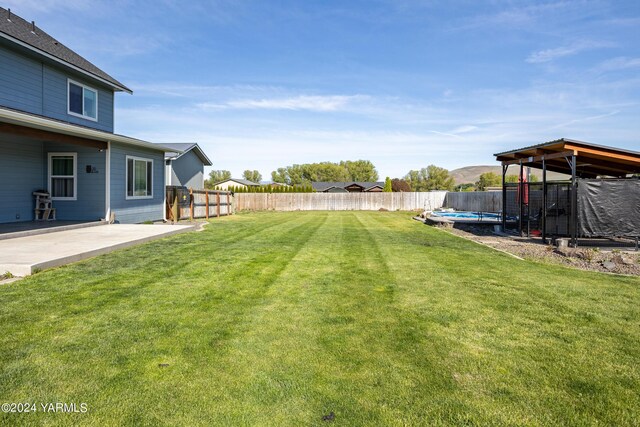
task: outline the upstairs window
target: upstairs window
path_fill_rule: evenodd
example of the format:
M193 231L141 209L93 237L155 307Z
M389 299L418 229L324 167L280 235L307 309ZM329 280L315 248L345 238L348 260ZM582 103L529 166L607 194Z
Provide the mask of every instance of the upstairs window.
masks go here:
M98 95L97 90L73 81L69 79L68 84L68 113L72 115L95 121L97 121L97 107Z
M153 161L149 159L127 156L126 160L127 162L126 171L127 175L126 184L126 199L151 198L153 197Z

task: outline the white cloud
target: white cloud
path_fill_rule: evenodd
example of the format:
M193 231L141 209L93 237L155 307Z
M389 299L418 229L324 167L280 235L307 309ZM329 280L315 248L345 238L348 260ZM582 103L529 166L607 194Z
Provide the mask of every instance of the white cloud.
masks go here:
M203 110L230 109L269 110L300 110L318 112L328 112L341 111L346 109L348 105L356 101L361 101L369 98L363 95L333 95L327 96L305 95L300 95L295 97L279 98L247 99L230 100L223 103L200 103L196 105Z
M552 61L559 58L574 55L584 51L608 47L612 47L612 43L588 41L581 41L569 45L556 48L537 51L530 54L526 61L529 63L543 63Z
M496 28L524 30L536 32L547 31L547 29L567 24L572 21L578 21L586 16L597 15L598 11L598 1L584 0L580 1L530 2L525 2L526 6L516 7L498 8L497 12L477 15L466 18L458 25L451 28L453 30L474 30L480 28Z
M619 113L619 111L613 111L608 113L592 116L584 117L573 119L567 122L559 124L550 128L551 129L557 129L567 127L574 124L581 123L589 121L597 120L613 116Z
M473 125L464 125L466 126L462 126L458 127L451 131L451 133L456 134L461 134L471 132L478 129L478 127Z
M596 71L602 71L600 72L609 71L613 71L640 67L640 58L617 57L603 62L596 67Z

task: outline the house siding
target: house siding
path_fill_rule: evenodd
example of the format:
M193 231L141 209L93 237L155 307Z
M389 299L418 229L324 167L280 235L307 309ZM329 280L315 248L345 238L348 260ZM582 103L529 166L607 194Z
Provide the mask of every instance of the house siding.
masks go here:
M106 153L94 148L67 144L44 142L43 147L43 161L45 166L44 181L44 188L48 189L48 153L65 152L72 152L77 153L76 175L77 185L77 195L76 200L54 200L53 205L56 209L56 218L62 220L98 220L105 217L105 163ZM86 165L96 167L96 173L86 173Z
M189 151L178 158L171 161L171 185L184 186L186 187L200 190L204 188L204 165L199 157L193 151Z
M114 100L114 94L112 90L79 74L52 65L39 60L27 54L11 49L4 44L0 44L0 105L15 109L104 131L113 132L114 128L113 106ZM68 94L67 83L68 78L98 90L98 121L85 119L68 114L67 98Z
M42 189L45 182L44 173L43 150L41 143L25 143L15 144L5 135L0 135L0 184L0 201L0 223L23 221L29 221L34 219L34 198L31 192Z
M160 151L147 149L112 143L110 160L111 168L110 198L111 210L115 215L116 221L122 223L138 223L146 221L162 220L164 216L165 181L164 176L165 165L164 160L164 153ZM126 159L127 155L145 158L153 160L153 199L140 199L126 200Z
M19 140L3 135L0 139L0 182L4 183L0 188L0 223L23 221L30 221L34 219L34 190L48 190L48 154L58 152L72 152L77 154L76 174L77 186L77 200L53 200L53 206L56 210L56 218L60 220L98 220L105 215L105 153L100 153L97 149L74 145L46 142ZM97 173L86 173L86 165L96 166Z
M0 44L0 105L1 105L35 114L42 114L42 105L43 93L42 86L43 64L33 59L26 57L15 52Z

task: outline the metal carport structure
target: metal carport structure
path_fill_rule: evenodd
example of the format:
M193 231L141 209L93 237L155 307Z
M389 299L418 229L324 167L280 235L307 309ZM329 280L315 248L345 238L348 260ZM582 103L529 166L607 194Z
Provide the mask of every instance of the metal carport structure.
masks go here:
M507 170L510 165L519 165L519 177L524 177L524 166L542 169L542 204L543 208L541 213L542 231L542 237L546 242L547 205L548 187L551 183L547 182L547 170L566 174L570 176L570 180L568 184L570 204L570 210L568 230L572 245L576 246L578 235L578 179L611 178L625 179L634 174L640 174L640 152L593 144L582 141L563 138L557 140L495 154L496 158L502 165L502 201L503 205L502 226L504 231L507 224L507 187L506 178ZM518 186L517 198L519 206L519 232L523 234L523 218L525 214L525 190L529 188L521 182Z

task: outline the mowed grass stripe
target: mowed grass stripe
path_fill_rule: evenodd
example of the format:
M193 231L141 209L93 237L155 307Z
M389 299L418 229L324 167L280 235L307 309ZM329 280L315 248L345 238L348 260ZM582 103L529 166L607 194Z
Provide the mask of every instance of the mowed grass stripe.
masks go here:
M425 252L398 252L389 244L380 245L399 279L400 288L407 290L403 308L417 315L422 324L421 330L429 330L451 340L450 374L460 383L461 399L474 403L475 408L488 422L502 419L506 424L547 423L572 423L584 418L606 422L628 419L617 399L631 400L639 379L639 369L625 370L621 366L634 366L632 361L637 353L637 326L629 321L640 314L633 300L638 298L638 280L513 260L501 263L496 261L504 255L416 223L404 222L405 233L390 224L396 224L392 215L371 217L369 224L380 241L412 240L421 235L425 240ZM433 272L433 263L456 272L456 280L450 282L449 275L424 275L420 282L412 274L403 276L402 272L411 267ZM451 255L443 248L456 244L457 251L449 264L444 256ZM467 256L466 269L458 268L460 256ZM612 399L608 401L598 392L605 390ZM415 227L424 229L421 233L412 232Z
M190 257L194 260L184 267L184 274L166 277L161 270L167 259L157 259L158 244L151 244L97 258L103 262L117 264L126 263L132 258L147 258L150 262L141 274L131 269L128 275L115 274L99 284L67 283L78 291L62 290L60 299L54 298L55 304L42 305L36 315L23 317L21 322L8 322L5 337L28 336L33 345L17 347L12 355L12 340L1 347L0 357L9 361L10 373L21 372L23 377L0 383L0 393L4 396L33 395L36 388L38 396L55 394L64 375L87 398L107 393L122 396L132 393L136 395L146 389L144 376L129 375L128 368L139 372L142 364L153 371L164 360L177 364L182 360L175 353L194 351L198 343L217 344L233 335L233 331L243 327L242 317L252 309L252 305L261 303L262 296L279 271L295 253L295 246L306 242L306 235L323 222L321 217L309 217L303 221L290 218L279 222L278 232L261 239L257 233L236 243L237 263L217 263L210 259L211 274L193 276L189 269L202 260L186 252L176 257ZM18 293L26 293L48 275L53 275L53 281L74 273L66 271L76 266L68 266L21 281L26 287L13 289ZM82 360L97 368L104 368L108 377L72 371L77 360ZM126 399L116 412L110 411L108 416L137 411L126 404L137 400ZM22 386L3 389L2 385L11 386L12 382ZM262 248L256 247L256 239L265 243ZM163 242L169 245L183 236ZM119 366L125 369L111 370L110 366ZM42 376L33 374L43 367ZM180 340L178 335L187 336L187 341ZM153 400L156 396L151 392L148 398ZM12 313L3 311L7 318ZM267 233L262 226L260 233ZM38 342L47 344L38 347Z

